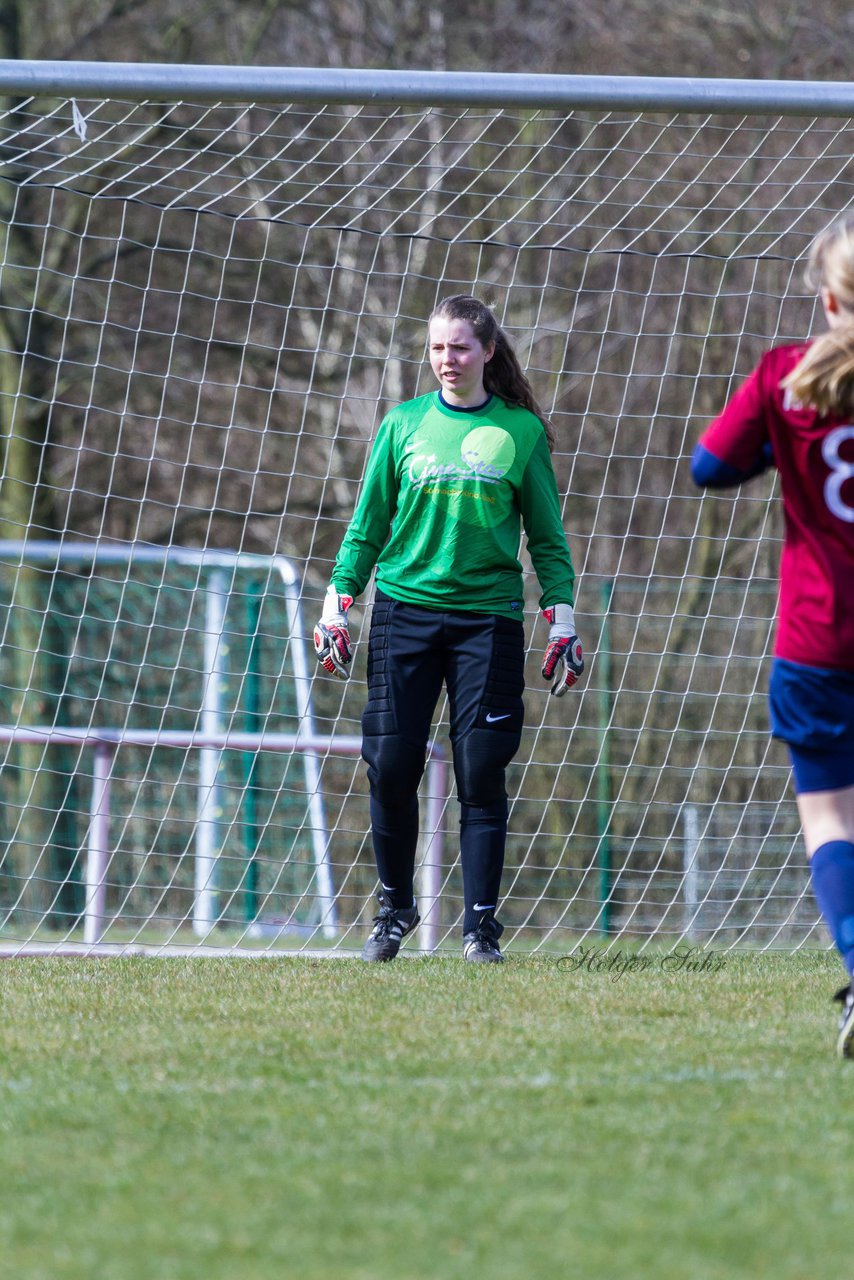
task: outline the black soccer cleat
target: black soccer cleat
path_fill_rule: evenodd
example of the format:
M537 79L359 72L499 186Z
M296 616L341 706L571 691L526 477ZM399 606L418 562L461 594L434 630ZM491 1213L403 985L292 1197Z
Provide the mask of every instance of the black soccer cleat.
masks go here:
M503 926L490 915L482 919L476 929L465 934L463 940L463 956L465 961L472 963L498 963L505 962L498 945L498 940L503 932Z
M363 948L362 959L371 962L390 961L397 956L403 938L413 931L420 922L416 904L405 910L393 908L380 894L378 898L380 905L380 911L374 919L374 927Z
M837 1040L837 1053L842 1058L854 1058L854 991L850 985L837 992L834 999L840 1002L843 1006L839 1022L839 1028Z

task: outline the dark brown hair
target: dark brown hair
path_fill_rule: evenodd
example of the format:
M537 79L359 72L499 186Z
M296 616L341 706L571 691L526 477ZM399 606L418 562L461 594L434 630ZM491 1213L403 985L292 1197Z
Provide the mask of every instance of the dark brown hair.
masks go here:
M545 430L549 450L553 451L555 444L555 432L552 424L537 402L530 384L520 365L509 339L497 322L490 308L473 296L461 294L449 297L439 302L430 317L464 321L469 324L475 336L483 347L495 343L494 354L484 368L484 388L509 404L524 407L541 420Z

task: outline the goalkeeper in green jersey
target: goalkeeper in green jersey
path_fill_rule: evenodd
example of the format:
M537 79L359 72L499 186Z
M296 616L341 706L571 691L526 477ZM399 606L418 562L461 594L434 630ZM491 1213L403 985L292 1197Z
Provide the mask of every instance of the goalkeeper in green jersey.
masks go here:
M368 702L362 718L362 754L368 766L372 838L380 883L380 910L362 954L367 961L391 960L420 919L412 891L418 831L417 789L424 769L432 718L444 683L448 690L454 770L460 807L460 841L464 891L463 954L471 962L500 962L498 904L508 821L505 770L519 748L524 712L523 580L518 554L522 526L541 590L540 606L550 626L542 672L557 697L573 686L584 668L573 612L574 573L563 527L550 453L554 437L508 340L489 308L473 297L458 295L440 302L429 321L430 362L441 389L402 404L385 416L373 447L355 512L338 554L314 639L319 661L328 672L346 679L352 659L346 612L376 571L376 598L372 614L368 655Z

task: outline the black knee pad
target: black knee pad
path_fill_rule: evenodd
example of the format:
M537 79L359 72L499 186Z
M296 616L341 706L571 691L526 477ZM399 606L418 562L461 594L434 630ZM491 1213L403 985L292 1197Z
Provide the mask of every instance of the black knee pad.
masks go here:
M483 808L500 804L506 800L505 781L505 769L518 751L521 734L480 729L474 729L463 735L454 746L454 767L458 796L461 802Z
M417 792L426 763L426 751L423 746L408 741L396 735L364 735L362 743L362 756L368 766L368 776L372 798L389 808L408 808Z

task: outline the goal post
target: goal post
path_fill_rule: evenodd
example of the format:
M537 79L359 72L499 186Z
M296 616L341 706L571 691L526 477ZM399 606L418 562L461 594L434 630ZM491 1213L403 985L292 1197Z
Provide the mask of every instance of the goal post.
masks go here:
M554 461L578 582L576 613L589 664L581 686L557 704L540 680L536 582L522 545L529 655L523 747L510 770L511 818L501 909L510 949L563 951L588 938L646 943L793 947L825 944L810 894L785 754L769 737L765 699L782 525L772 477L708 500L691 485L687 461L699 432L768 345L808 335L816 314L801 273L810 239L847 205L854 91L850 84L0 61L0 625L0 799L0 948L173 946L266 954L321 948L348 955L361 946L376 890L364 769L357 757L370 592L354 606L355 670L346 685L316 674L309 636L382 413L430 387L423 322L441 296L470 290L494 306L558 432ZM445 708L440 704L423 793L420 874L430 917L420 939L426 949L456 947L463 906ZM292 566L284 593L235 585L234 569ZM117 548L146 572L138 582L108 557Z

